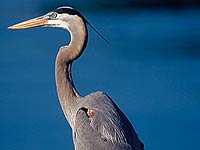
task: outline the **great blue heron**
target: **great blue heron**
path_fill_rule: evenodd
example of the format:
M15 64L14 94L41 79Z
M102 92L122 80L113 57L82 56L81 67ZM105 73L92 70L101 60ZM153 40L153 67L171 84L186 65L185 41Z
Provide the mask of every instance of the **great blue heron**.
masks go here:
M44 15L9 27L9 29L21 29L42 26L63 28L69 31L71 36L71 40L68 46L64 46L60 47L58 54L57 52L55 71L57 92L61 106L66 118L70 125L72 129L74 146L76 150L123 150L144 150L144 145L139 139L133 127L127 118L124 114L111 99L109 96L102 92L95 92L83 97L79 95L79 94L75 88L73 82L71 75L71 68L72 62L80 56L85 48L87 43L88 34L86 26L87 22L85 18L77 11L70 7L60 7Z

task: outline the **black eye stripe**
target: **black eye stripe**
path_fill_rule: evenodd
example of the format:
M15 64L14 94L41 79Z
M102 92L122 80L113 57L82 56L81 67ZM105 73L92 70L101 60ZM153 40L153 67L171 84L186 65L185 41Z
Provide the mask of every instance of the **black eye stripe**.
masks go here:
M67 13L71 15L79 14L79 12L73 9L69 8L59 8L54 11L58 13L58 14Z
M74 9L66 7L61 7L63 8L59 8L53 11L59 14L68 13L66 14L72 15L76 15L84 19L84 18L79 12Z

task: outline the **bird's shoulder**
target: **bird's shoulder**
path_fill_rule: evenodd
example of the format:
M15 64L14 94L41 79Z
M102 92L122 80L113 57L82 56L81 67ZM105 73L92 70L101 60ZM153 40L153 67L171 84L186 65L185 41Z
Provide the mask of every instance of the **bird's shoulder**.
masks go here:
M94 105L94 106L98 107L102 105L102 104L107 105L105 104L112 106L113 104L113 102L111 98L105 93L101 91L95 91L97 92L92 92L92 93L88 95L83 98L83 101L87 103L86 104ZM101 105L99 105L100 103Z
M104 138L107 140L109 140L113 143L122 143L130 145L134 147L140 147L140 142L134 130L132 125L125 115L114 102L106 93L99 91L90 94L83 99L83 105L84 107L92 109L94 112L94 116L93 116L89 118L90 122L90 126L92 127L101 134L102 138Z
M80 109L79 109L76 116L74 132L73 133L73 137L75 145L75 149L82 150L103 150L109 150L111 149L116 150L120 149L127 150L131 150L131 146L127 143L120 143L116 141L112 141L106 137L96 128L93 127L91 123L91 118L89 118L87 114L83 108L82 108Z
M83 105L88 108L95 109L96 111L104 113L106 115L112 115L116 116L115 115L119 117L122 113L118 107L110 97L105 93L101 91L95 91L97 92L92 92L92 93L83 98L82 105L83 107ZM118 119L119 120L121 118L118 118Z

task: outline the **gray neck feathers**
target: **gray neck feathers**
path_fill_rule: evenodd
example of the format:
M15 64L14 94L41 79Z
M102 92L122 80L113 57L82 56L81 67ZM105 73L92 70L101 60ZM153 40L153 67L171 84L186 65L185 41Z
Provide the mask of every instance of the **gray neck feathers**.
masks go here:
M80 100L80 96L76 90L74 86L73 81L71 75L71 67L73 60L77 59L82 53L86 45L87 41L87 30L86 26L84 22L81 18L76 18L69 24L68 29L70 33L71 37L71 40L69 45L68 46L64 46L60 48L56 58L55 70L56 82L57 91L60 103L63 111L71 127L73 128L74 124L75 112L78 108L78 104Z

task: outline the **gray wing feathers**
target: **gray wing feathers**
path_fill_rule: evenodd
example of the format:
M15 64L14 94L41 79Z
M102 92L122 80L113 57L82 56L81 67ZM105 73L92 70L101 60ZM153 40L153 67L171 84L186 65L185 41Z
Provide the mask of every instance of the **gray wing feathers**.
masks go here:
M124 114L120 110L112 100L105 94L101 92L95 92L83 98L83 102L81 103L81 107L89 108L93 109L95 113L93 117L88 117L85 111L80 110L77 112L81 112L84 114L77 114L76 119L76 128L75 126L76 131L75 132L79 135L79 139L82 138L88 139L84 141L86 142L91 140L93 141L89 143L97 143L94 145L98 145L99 150L102 149L111 149L122 150L120 149L127 150L143 150L143 147L134 130L131 124ZM81 136L80 134L81 131Z
M83 110L79 109L79 110L77 113L75 123L75 128L73 136L75 148L75 150L121 150L131 150L131 148L128 144L124 144L112 143L111 141L103 139L101 135L101 134L94 129L90 124L90 121L87 115Z

